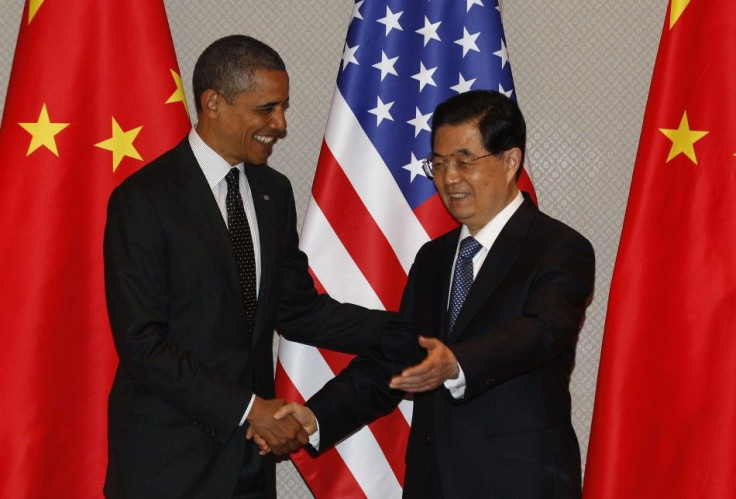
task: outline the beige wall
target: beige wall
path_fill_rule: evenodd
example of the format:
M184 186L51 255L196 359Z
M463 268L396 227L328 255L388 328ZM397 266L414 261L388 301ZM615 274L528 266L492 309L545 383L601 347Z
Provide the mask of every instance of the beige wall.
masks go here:
M578 229L594 243L597 259L596 291L578 346L577 364L572 381L574 421L584 456L587 447L598 362L609 286L652 68L668 1L609 0L502 0L501 4L518 99L527 120L529 131L528 151L541 209ZM195 58L209 42L223 35L242 31L273 45L285 58L291 77L290 136L275 151L270 163L288 175L294 184L300 218L305 210L353 0L165 0L184 81L190 81ZM0 0L0 89L5 93L23 4L22 0ZM279 490L282 497L311 497L290 463L279 465Z

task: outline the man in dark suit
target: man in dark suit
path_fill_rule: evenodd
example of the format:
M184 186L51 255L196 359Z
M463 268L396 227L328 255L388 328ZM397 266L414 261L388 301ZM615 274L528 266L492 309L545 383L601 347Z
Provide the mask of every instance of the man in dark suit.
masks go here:
M153 498L275 497L274 457L258 455L258 448L246 438L246 428L254 428L279 454L294 450L306 442L306 434L294 418L273 419L273 412L284 403L274 399L272 340L275 327L289 339L358 354L376 342L390 314L340 304L316 292L308 274L306 256L299 250L293 193L288 179L265 164L276 142L287 134L285 113L289 103L289 82L283 61L272 48L248 36L230 36L214 42L198 59L192 79L199 123L181 143L124 181L110 197L104 244L106 292L111 326L120 361L109 397L109 460L105 488L108 497Z
M412 324L414 336L408 336L400 330L384 337L379 355L360 357L307 403L312 412L291 403L275 415L294 414L311 434L319 422L319 431L309 440L322 451L366 422L391 409L404 391L416 394L406 458L405 498L469 497L530 498L573 498L581 496L581 469L578 443L571 422L570 376L574 363L576 341L594 283L594 254L590 243L574 230L540 212L516 187L525 152L525 123L517 104L500 93L474 90L454 97L436 107L432 127L432 154L425 162L425 172L432 178L445 207L462 226L424 245L416 256L402 300L401 315ZM417 353L414 347L417 335L425 358L415 365ZM366 382L384 377L384 387Z

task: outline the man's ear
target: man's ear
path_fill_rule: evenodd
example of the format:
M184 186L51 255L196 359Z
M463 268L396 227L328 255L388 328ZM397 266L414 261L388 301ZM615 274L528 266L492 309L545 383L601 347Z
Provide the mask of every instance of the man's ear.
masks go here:
M211 118L215 118L218 115L221 102L220 102L222 98L219 93L212 89L208 89L201 93L200 99L201 107L204 114Z
M510 149L505 152L505 167L509 175L515 176L517 170L522 167L521 162L522 154L520 148L516 147Z

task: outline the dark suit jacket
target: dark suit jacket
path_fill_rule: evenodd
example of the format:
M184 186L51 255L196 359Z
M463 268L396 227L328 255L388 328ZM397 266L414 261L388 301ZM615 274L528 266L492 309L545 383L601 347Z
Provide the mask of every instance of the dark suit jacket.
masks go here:
M110 321L120 361L109 397L109 462L104 493L112 497L153 498L175 497L200 498L231 497L243 462L254 477L266 478L270 495L276 496L273 458L242 459L246 450L245 427L237 427L253 392L264 398L274 397L272 342L275 327L291 340L357 353L375 342L389 315L335 302L325 295L317 295L307 271L307 258L298 248L293 192L286 177L267 166L245 166L253 196L260 234L261 279L252 340L246 330L245 309L229 234L217 204L186 139L177 146L124 181L110 197L104 244L106 290Z
M527 199L508 222L492 247L471 288L456 323L455 333L446 338L447 306L453 260L460 232L459 228L425 245L417 254L402 301L401 315L411 323L415 335L408 339L400 330L384 338L382 350L374 358L362 357L308 402L320 423L321 451L361 424L392 408L399 395L386 389L387 376L418 360L416 351L411 350L418 334L443 339L455 354L467 380L465 398L455 401L444 387L415 396L411 429L406 458L405 497L418 498L440 497L559 498L579 497L582 491L579 447L571 422L570 376L573 366L577 337L594 284L594 255L590 243L574 230L538 211ZM383 385L377 382L383 371Z

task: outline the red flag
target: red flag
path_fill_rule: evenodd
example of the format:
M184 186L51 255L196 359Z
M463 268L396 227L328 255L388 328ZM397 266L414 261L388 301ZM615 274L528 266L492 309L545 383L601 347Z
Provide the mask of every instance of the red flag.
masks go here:
M347 36L317 171L301 237L301 248L309 255L311 271L319 285L337 299L379 309L396 310L415 254L424 243L458 225L445 210L430 179L423 174L421 159L431 152L429 121L437 104L456 94L473 89L493 89L515 98L513 81L497 2L415 2L401 6L387 0L356 1ZM412 409L406 400L393 413L379 419L315 460L302 451L292 458L316 497L401 497L404 478L406 445ZM276 380L277 393L287 400L304 401L345 366L350 357L281 340ZM534 193L526 168L519 182L523 189Z
M0 332L3 341L0 350L0 471L0 497L100 497L106 464L106 430L107 396L116 362L105 306L102 263L102 239L107 201L111 190L129 174L179 141L191 127L163 2L150 0L79 0L57 1L29 0L23 14L0 133L0 226L3 232L0 241Z
M736 492L736 204L736 63L736 17L732 0L672 0L669 6L653 76L609 300L583 495L589 498L732 498Z

